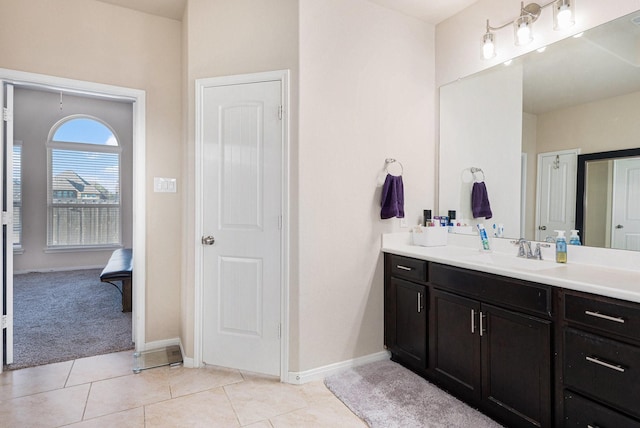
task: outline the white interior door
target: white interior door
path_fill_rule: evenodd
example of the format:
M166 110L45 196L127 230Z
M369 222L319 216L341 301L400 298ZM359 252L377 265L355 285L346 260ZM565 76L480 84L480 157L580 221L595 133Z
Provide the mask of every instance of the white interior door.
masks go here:
M634 158L627 159L618 159L614 161L613 209L612 212L612 248L632 250L640 251L640 159Z
M202 135L202 224L204 234L212 237L216 242L203 238L203 274L202 351L204 363L273 375L280 375L281 351L280 335L281 303L282 150L283 145L282 104L282 81L261 82L220 86L204 86L202 94L200 116L198 120Z
M544 241L547 236L555 237L554 230L562 230L569 231L575 228L575 205L578 150L564 151L538 154L537 218L536 240Z
M2 150L0 150L0 168L2 180L2 228L3 242L2 246L3 262L0 268L3 284L2 322L3 336L3 345L0 350L0 360L5 364L13 364L13 178L13 105L13 85L4 84L2 90L3 121L2 132ZM2 364L0 364L0 372L2 372Z

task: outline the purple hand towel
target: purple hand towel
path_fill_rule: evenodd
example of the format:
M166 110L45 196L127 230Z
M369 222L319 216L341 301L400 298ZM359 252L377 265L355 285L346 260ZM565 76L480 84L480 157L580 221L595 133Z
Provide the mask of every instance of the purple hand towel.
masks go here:
M471 201L473 217L476 218L480 217L484 217L488 219L492 218L492 213L488 197L486 186L484 182L474 182L472 190Z
M404 200L402 176L395 176L388 174L386 177L382 192L381 205L381 219L386 219L394 217L404 218Z

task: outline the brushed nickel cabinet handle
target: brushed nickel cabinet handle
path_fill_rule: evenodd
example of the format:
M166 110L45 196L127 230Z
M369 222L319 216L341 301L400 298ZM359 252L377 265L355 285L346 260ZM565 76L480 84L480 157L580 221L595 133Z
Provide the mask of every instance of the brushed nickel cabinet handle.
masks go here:
M400 265L395 266L399 269L407 271L411 271L412 269L412 268Z
M475 332L475 310L473 309L471 309L471 333L474 334Z
M623 373L625 372L625 370L622 366L614 364L609 363L595 357L594 357L589 356L585 357L587 361L597 364L610 369Z
M422 306L421 301L421 294L419 291L417 294L417 312L420 313L421 313Z
M479 331L481 338L483 335L484 331L483 322L483 318L484 318L487 316L483 314L482 311L478 314L480 314L479 319L480 324L479 327Z
M593 311L585 310L585 314L594 317L607 320L624 324L626 322L625 321L622 317L618 317L602 314L596 311Z

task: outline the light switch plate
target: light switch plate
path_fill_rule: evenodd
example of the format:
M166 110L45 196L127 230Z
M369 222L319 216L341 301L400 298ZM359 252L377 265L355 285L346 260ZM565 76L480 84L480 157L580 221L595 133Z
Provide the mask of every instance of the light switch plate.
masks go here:
M154 192L173 193L177 193L177 180L178 179L174 178L154 177Z

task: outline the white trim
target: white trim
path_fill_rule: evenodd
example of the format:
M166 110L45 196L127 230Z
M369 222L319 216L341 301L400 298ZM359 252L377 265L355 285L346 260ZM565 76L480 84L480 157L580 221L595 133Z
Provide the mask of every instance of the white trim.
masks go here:
M387 350L376 353L332 364L301 372L290 372L286 381L287 383L294 384L303 384L313 381L322 380L326 377L341 371L351 368L374 362L387 360L390 358L390 354Z
M284 111L282 120L283 134L282 159L282 179L281 183L282 199L281 261L282 276L281 281L281 351L280 378L282 382L286 381L289 363L289 308L290 266L289 262L290 252L290 115L290 70L278 70L265 72L208 78L196 79L195 84L195 112L196 116L195 133L195 213L194 217L195 225L195 253L194 330L194 350L193 367L199 367L203 365L203 342L202 334L203 312L203 250L200 241L203 234L203 223L202 205L203 191L202 178L203 172L202 141L202 123L197 122L202 113L203 91L205 87L233 85L272 81L280 81L282 89L281 95Z
M24 270L14 271L14 274L37 273L44 273L63 272L79 270L99 269L103 269L105 265L91 265L87 266L75 266L59 268L58 267L54 268L29 269Z
M145 184L146 168L146 95L144 90L103 84L0 68L0 80L17 86L35 89L52 89L72 94L77 94L93 96L104 99L133 101L133 190L132 194L133 206L133 246L135 253L134 259L132 300L133 304L132 337L136 345L136 350L140 351L146 349L145 338L145 324L146 264L146 188Z

